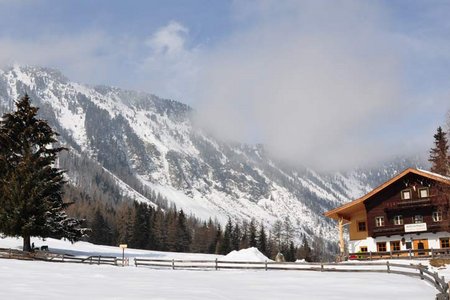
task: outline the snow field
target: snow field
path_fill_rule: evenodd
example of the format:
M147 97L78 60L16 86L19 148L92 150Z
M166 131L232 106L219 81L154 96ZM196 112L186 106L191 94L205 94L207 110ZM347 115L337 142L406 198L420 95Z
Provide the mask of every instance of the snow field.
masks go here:
M25 261L2 259L0 263L0 299L157 299L284 299L361 299L403 299L414 300L433 299L437 293L436 289L425 281L401 275L382 273L342 273L299 271L229 270L183 270L157 269L146 267L124 267L31 261ZM226 256L184 253L175 253L129 249L125 252L127 257L141 257L163 259L189 259L235 261L265 261L265 257L255 247L232 252ZM92 255L105 255L121 256L121 249L117 247L95 245L84 242L70 243L60 240L48 239L44 241L34 238L35 246L48 245L51 251L85 256ZM20 248L23 240L12 238L0 239L0 248ZM408 264L412 261L402 261Z
M0 263L0 281L2 285L0 292L0 298L5 299L197 299L341 299L409 299L433 299L436 291L433 287L414 278L391 274L331 273L291 271L213 271L159 270L144 268L85 265L31 261L3 260Z

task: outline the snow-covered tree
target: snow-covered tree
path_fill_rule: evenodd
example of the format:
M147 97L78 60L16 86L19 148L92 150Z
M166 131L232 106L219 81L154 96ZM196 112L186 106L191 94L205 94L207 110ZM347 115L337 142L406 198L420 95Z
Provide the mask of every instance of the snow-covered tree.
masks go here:
M37 118L38 108L31 105L29 97L25 95L16 104L16 111L4 115L0 121L0 232L7 236L23 236L23 251L31 251L30 236L49 237L65 237L72 241L79 239L84 233L79 220L69 218L64 211L67 205L62 200L64 186L66 182L64 178L64 172L54 166L58 153L66 149L59 147L55 147L57 133L48 125L47 121Z

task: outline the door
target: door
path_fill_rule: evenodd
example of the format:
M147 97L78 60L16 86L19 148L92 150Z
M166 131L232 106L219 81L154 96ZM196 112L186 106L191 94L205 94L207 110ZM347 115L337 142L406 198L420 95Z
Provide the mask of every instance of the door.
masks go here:
M419 251L421 250L428 249L429 249L428 244L428 240L426 239L423 239L419 240L413 240L413 249L416 250L420 250L417 252L414 253L415 256L428 255L428 252L426 251Z

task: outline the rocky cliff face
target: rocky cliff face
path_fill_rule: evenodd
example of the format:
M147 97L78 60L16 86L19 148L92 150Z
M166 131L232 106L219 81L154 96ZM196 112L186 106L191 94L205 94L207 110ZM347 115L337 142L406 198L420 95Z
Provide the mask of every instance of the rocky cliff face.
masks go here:
M364 194L375 186L412 164L405 160L382 166L377 170L357 170L345 173L320 174L310 169L292 166L270 158L261 145L248 145L224 143L192 125L190 106L175 101L162 99L150 94L103 86L93 87L72 82L57 71L38 67L15 67L0 71L0 113L11 110L14 100L28 92L35 105L39 106L41 115L51 123L61 135L61 139L71 150L71 155L64 161L82 157L83 161L101 168L111 177L117 189L125 196L140 201L150 201L143 191L153 190L166 197L169 201L201 218L217 218L223 221L228 218L245 220L253 217L270 225L280 219L289 219L298 234L302 233L308 236L320 236L326 239L336 240L335 224L321 216L323 212ZM83 186L86 167L72 161L68 175L72 184Z

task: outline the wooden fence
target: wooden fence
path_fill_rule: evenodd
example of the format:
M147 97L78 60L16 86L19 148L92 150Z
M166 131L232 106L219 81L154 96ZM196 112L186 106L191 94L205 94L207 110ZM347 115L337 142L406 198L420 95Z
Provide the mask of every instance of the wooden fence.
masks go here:
M414 249L396 251L376 252L366 252L350 253L348 257L351 260L366 260L389 259L409 259L432 258L450 258L450 248L448 249L420 249L422 250Z
M45 251L36 250L33 252L28 252L12 249L0 248L0 259L8 259L31 260L37 260L55 262L80 263L88 264L107 265L118 265L122 263L122 259L116 257L110 256L97 256L79 257L71 255L65 254L57 254Z
M410 265L389 262L383 263L380 262L368 263L361 262L357 263L352 262L342 263L287 263L271 262L267 261L263 262L221 261L217 260L175 260L134 258L135 267L144 266L160 268L183 269L214 269L212 270L231 269L274 270L310 271L327 272L361 272L384 273L397 274L416 277L429 282L439 291L435 299L444 300L449 300L449 286L444 277L439 277L438 273L429 271L427 266L410 264Z
M312 271L325 272L357 272L390 273L416 277L429 282L440 292L436 295L436 299L443 300L450 300L449 293L449 286L444 277L439 277L438 273L429 271L427 266L410 264L410 265L388 262L384 263L380 262L360 262L330 263L281 263L269 261L261 262L221 261L217 259L213 260L174 260L134 258L135 267L141 266L145 266L161 268L182 269L211 269L216 270L229 269L272 270ZM53 262L90 264L105 265L122 265L122 259L111 256L96 256L80 257L64 254L57 254L45 251L26 252L13 249L4 249L0 248L0 259L39 260Z

